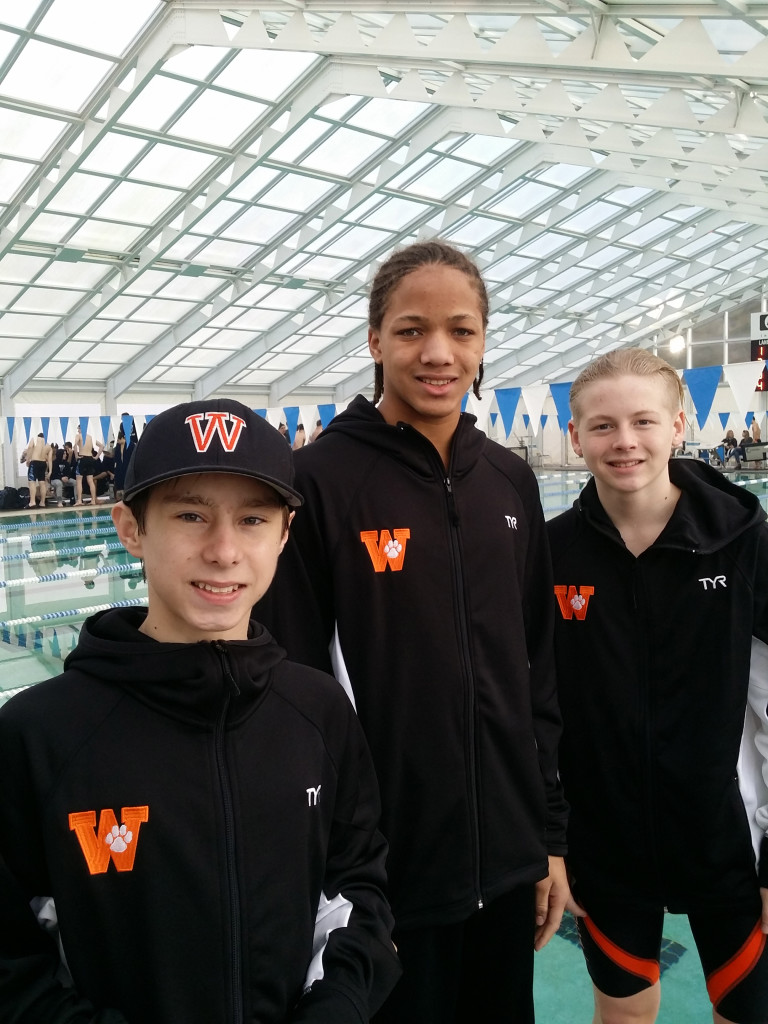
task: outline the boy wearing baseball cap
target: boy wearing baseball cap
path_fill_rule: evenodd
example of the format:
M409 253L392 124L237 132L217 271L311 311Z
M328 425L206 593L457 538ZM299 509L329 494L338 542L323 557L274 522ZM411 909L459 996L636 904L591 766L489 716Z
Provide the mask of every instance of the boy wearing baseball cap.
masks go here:
M251 608L269 587L300 496L293 486L292 452L277 431L239 402L215 399L179 405L154 417L146 426L126 475L124 499L112 509L118 535L128 551L144 561L149 608L111 609L88 618L62 675L10 699L0 713L0 1015L6 1024L258 1024L316 1022L360 1024L374 1013L400 974L390 937L392 920L383 893L386 845L377 828L379 803L370 757L353 709L338 683L321 673L289 662L264 628L250 618Z

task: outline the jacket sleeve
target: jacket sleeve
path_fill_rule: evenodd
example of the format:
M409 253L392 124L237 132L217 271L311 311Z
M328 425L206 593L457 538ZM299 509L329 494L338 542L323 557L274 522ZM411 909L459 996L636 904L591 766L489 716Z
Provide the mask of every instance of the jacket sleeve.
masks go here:
M0 1020L5 1024L128 1024L122 1014L112 1010L97 1011L92 1004L62 982L64 972L55 938L40 926L31 908L32 899L50 888L42 880L36 887L34 877L39 877L35 852L43 850L43 839L28 809L35 806L33 798L23 792L24 785L19 773L13 734L9 735L0 722L0 777L4 780L0 792Z
M549 543L536 483L534 478L535 495L528 499L530 538L526 559L524 586L524 611L527 647L530 667L531 698L534 730L541 772L547 796L547 816L545 841L549 855L563 856L567 853L566 836L568 808L558 774L557 753L562 727L558 701L554 651L554 614L553 581Z
M294 1024L365 1024L382 1004L399 978L401 970L391 938L393 919L384 894L387 844L377 827L380 809L378 789L368 748L352 706L343 697L347 712L347 739L338 768L338 789L328 848L324 885L316 920L312 960L307 973L304 993L288 1020Z
M287 543L279 559L276 575L267 593L255 607L253 617L264 624L279 644L286 649L289 659L333 674L330 650L335 628L333 571L328 549L328 533L321 520L324 504L318 487L313 477L297 475L296 484L305 499L304 505L297 510Z
M750 788L755 787L757 807L754 812L754 823L762 834L758 859L758 875L760 886L768 889L768 527L762 525L758 542L758 556L753 578L756 582L753 636L751 651L748 699L755 725L754 745L758 753L760 777L750 780Z

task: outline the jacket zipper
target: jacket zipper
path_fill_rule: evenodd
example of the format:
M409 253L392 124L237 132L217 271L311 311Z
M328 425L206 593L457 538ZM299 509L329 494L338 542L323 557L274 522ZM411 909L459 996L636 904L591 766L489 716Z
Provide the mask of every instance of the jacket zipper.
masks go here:
M641 677L640 681L641 691L645 754L643 770L645 775L645 813L647 822L650 858L653 864L655 873L659 874L658 836L657 819L654 809L656 802L653 797L656 787L656 775L654 767L653 718L651 692L651 674L649 669L647 647L643 647L639 653L639 662L641 666ZM639 561L636 557L632 569L632 586L633 608L637 616L644 615L644 603L640 598L640 584L641 574Z
M468 745L471 801L470 808L472 819L471 823L474 842L474 882L478 909L482 909L484 905L480 875L480 861L479 804L476 753L476 708L474 678L470 650L464 591L463 568L458 540L459 520L450 475L443 478L446 495L451 531L451 545L458 595L457 604L459 616L459 628L464 674L467 681L468 727Z
M220 714L216 722L214 736L217 773L223 808L225 847L225 868L229 901L230 941L229 956L230 960L229 979L231 988L230 1001L233 1012L232 1018L233 1024L240 1024L244 1016L242 985L242 941L240 911L240 898L235 845L235 818L233 805L231 781L226 758L225 741L226 722L232 697L240 692L231 671L225 646L221 641L214 641L212 645L219 659L224 679L227 684Z

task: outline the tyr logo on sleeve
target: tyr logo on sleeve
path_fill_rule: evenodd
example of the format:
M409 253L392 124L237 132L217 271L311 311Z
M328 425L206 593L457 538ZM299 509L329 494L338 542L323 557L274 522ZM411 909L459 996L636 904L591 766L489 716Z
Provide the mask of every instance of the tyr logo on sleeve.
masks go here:
M410 536L410 529L395 529L392 536L388 530L382 530L380 534L376 531L361 531L360 538L368 550L374 569L377 573L384 572L388 566L393 571L400 571L403 567L406 543Z
M214 435L218 433L222 445L225 451L230 453L234 451L242 430L246 425L243 419L231 413L225 412L212 411L204 414L200 413L194 414L186 418L185 422L190 425L196 450L201 454L207 451L213 439ZM204 419L208 419L204 432L200 425ZM225 421L229 421L232 425L228 431L225 425Z
M133 869L140 825L148 820L149 806L137 806L121 808L122 823L119 827L112 808L103 809L100 814L98 832L94 831L96 824L96 811L74 812L69 814L69 827L76 835L91 874L106 873L111 858L118 871L129 871Z
M570 621L574 616L579 620L584 620L587 614L589 599L594 593L594 587L588 586L581 586L578 592L576 586L554 585L554 591L563 618Z

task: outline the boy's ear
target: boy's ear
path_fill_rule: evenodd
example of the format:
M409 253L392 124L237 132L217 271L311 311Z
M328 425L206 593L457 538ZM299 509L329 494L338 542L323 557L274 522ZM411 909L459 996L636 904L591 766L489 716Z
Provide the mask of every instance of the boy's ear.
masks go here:
M289 536L290 526L295 516L295 511L291 511L288 517L288 521L280 544L279 553L282 553Z
M681 408L678 412L674 422L674 432L673 447L678 445L684 440L685 424L685 413Z
M141 536L137 521L129 507L122 501L115 504L111 510L111 516L117 532L118 538L124 547L130 554L141 557L142 553Z
M578 431L572 419L568 422L568 428L573 449L578 456L582 457L583 453L579 441Z

